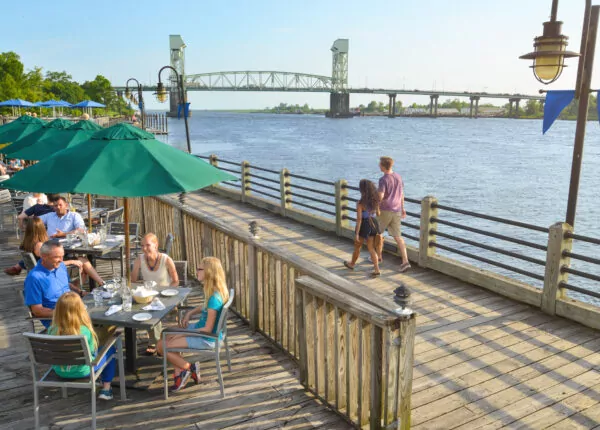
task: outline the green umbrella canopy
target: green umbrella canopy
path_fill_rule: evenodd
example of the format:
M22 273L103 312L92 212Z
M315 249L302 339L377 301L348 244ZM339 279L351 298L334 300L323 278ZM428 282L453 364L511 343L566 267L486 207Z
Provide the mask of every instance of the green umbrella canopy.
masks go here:
M60 135L63 131L73 124L73 122L62 119L56 119L46 124L41 128L15 141L7 147L0 149L0 152L5 154L10 158L15 158L12 154L39 141L50 137L56 134Z
M85 193L105 195L117 197L139 197L193 191L222 181L237 180L235 176L230 175L191 155L156 140L153 135L128 124L121 123L97 132L89 140L56 153L55 155L17 173L10 179L2 183L2 187L24 191L52 193Z
M76 145L91 138L93 134L103 129L102 127L91 121L87 120L82 120L57 133L45 134L43 138L32 144L19 150L10 153L10 157L26 160L43 160L53 155L57 152Z
M46 123L39 119L27 115L23 115L17 119L0 127L0 144L5 144L14 142L20 138L24 137L33 132L40 129Z

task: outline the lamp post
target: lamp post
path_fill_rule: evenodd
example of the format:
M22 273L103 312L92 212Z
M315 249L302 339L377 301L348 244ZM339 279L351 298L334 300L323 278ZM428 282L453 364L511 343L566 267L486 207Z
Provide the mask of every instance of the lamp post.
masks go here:
M187 101L183 84L183 77L178 73L176 69L171 66L164 66L159 70L158 75L158 81L157 88L156 97L159 102L163 103L167 101L167 91L164 85L161 81L161 74L163 70L167 69L171 69L176 76L177 85L180 103L182 103L183 107L183 114L185 125L186 136L187 146L188 153L192 153L189 130L187 114L186 113Z
M132 100L132 94L129 88L129 82L134 80L137 85L138 93L138 99L141 115L141 122L142 130L145 130L145 107L143 99L143 88L137 79L133 78L129 78L126 83L126 87L125 94L126 98Z
M534 39L534 52L522 56L519 58L533 60L532 66L534 75L538 81L544 84L548 84L558 80L565 66L564 58L579 57L579 61L575 91L575 99L579 101L569 189L566 217L566 223L574 227L580 177L583 148L587 122L593 63L600 12L600 5L591 5L591 0L586 0L583 24L580 53L566 51L568 37L561 35L562 22L556 20L558 5L558 0L552 0L551 20L544 23L544 31L543 35Z

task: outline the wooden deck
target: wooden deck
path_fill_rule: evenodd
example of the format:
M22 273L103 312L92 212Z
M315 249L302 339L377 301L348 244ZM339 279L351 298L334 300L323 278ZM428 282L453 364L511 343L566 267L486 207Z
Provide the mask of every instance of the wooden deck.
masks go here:
M282 428L305 429L348 429L349 425L306 392L298 382L296 365L293 361L258 334L254 334L237 318L231 317L228 325L232 355L232 372L224 371L226 398L221 399L213 360L202 366L202 382L198 387L190 383L184 391L171 395L168 401L164 401L162 387L162 360L148 357L139 371L142 389L127 389L127 401L120 401L116 390L114 400L109 402L98 400L98 428L123 429L149 428L164 429L184 428L211 429L263 429ZM33 396L30 365L21 333L29 331L31 326L25 319L25 312L16 290L22 288L24 276L10 277L0 271L0 429L30 429L34 427L33 412ZM90 408L89 391L70 389L68 399L62 399L59 390L43 389L41 393L41 421L43 428L58 429L84 429L90 426ZM4 267L14 264L19 258L17 251L18 244L14 232L5 230L0 232L0 258ZM110 264L103 263L100 269L101 275L110 277ZM188 300L192 305L200 299L197 294Z
M202 192L188 195L188 203L199 211L245 231L252 220L259 222L261 241L277 245L338 275L354 281L380 294L382 301L392 301L392 291L400 280L409 285L414 292L415 308L418 313L412 404L412 423L414 429L477 429L481 428L566 429L585 429L600 428L600 333L565 319L549 316L527 305L521 304L439 273L416 267L404 275L398 272L399 262L396 257L387 256L382 266L381 279L370 279L372 266L364 260L353 272L344 268L341 260L350 258L352 242L265 211L213 194Z

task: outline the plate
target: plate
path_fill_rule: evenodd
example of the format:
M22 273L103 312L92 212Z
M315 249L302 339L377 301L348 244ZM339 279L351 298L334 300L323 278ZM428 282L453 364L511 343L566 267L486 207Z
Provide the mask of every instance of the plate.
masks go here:
M152 315L148 313L137 313L139 314L134 314L132 317L133 320L142 322L145 321L150 320L152 317Z
M178 295L179 291L176 289L167 289L162 291L161 290L161 294L166 297L169 297L173 296Z
M104 245L100 244L102 245L96 245L92 247L95 249L106 249L107 247L108 246Z

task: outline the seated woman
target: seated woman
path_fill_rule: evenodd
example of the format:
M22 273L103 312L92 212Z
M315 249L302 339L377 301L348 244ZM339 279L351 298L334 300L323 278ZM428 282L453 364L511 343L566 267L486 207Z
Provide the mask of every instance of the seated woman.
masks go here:
M74 292L67 292L60 297L57 302L54 310L52 323L48 330L48 334L53 335L83 335L86 339L90 351L92 355L92 360L96 357L98 349L98 338L92 325L90 317L81 298ZM106 365L101 374L102 388L99 393L99 398L105 400L113 400L113 395L111 387L111 383L115 375L117 361L113 359ZM52 365L53 369L59 377L70 379L75 379L87 377L91 371L90 366L85 365ZM94 368L95 373L116 353L114 346L110 348L106 354Z
M204 296L206 305L197 307L187 312L180 322L181 328L187 328L191 318L197 314L201 314L200 319L193 327L199 332L217 334L217 325L224 305L229 299L229 292L227 288L225 274L220 260L214 257L205 257L197 269L197 279L204 284ZM174 366L174 384L170 391L178 391L184 388L190 377L198 384L200 380L200 373L199 362L192 364L186 361L179 353L169 352L166 359ZM215 342L211 338L195 337L188 337L184 335L170 335L166 337L167 348L173 348L215 349ZM158 351L162 356L164 349L163 342L159 342ZM221 337L223 333L218 333Z
M37 204L44 205L48 204L48 200L47 196L43 193L31 193L26 196L23 201L23 212L24 212L31 207Z
M141 244L143 253L135 261L132 273L132 282L137 282L141 280L157 282L157 286L163 287L170 286L175 287L179 286L179 280L176 268L172 259L167 255L158 252L158 239L156 235L152 233L147 233L143 238ZM159 322L148 334L150 339L146 352L147 355L153 355L156 351L156 344L160 337L162 330L162 326Z
M34 217L29 220L26 228L20 248L23 251L32 253L38 261L40 258L40 247L49 239L43 222L39 217ZM103 285L104 282L89 261L82 256L79 260L66 260L62 262L67 266L76 266L86 274L96 281L99 285ZM5 273L12 275L16 275L20 274L21 270L25 268L23 261L21 259L15 266L5 269Z

